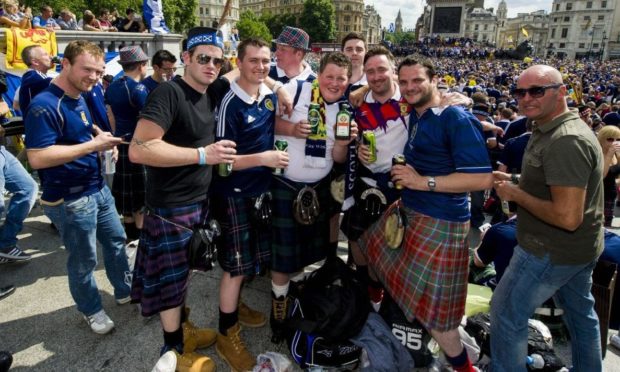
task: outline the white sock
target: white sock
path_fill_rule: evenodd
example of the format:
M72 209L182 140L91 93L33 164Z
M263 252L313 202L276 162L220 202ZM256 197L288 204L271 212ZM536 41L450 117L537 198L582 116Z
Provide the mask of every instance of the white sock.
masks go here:
M288 282L284 285L276 285L272 280L272 290L275 296L275 298L278 298L282 296L286 296L288 293L289 287L289 283L291 282Z

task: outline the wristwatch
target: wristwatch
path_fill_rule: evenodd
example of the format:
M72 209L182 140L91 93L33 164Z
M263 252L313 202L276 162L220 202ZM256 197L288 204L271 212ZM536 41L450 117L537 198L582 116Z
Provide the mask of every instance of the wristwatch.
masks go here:
M430 176L428 179L427 184L429 191L434 192L436 187L436 181L434 176Z

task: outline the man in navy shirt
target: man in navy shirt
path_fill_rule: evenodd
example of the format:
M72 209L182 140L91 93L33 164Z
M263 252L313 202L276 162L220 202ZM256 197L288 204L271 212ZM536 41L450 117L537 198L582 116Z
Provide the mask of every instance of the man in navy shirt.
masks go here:
M29 69L22 77L19 93L19 106L25 119L30 102L35 96L49 86L52 78L47 76L47 72L53 67L49 53L39 45L32 45L23 49L21 55L22 59Z
M248 311L247 306L239 302L240 289L245 276L252 276L260 270L268 267L271 254L271 227L270 218L257 218L256 204L261 198L266 205L271 197L266 197L270 187L273 168L285 168L288 164L288 153L274 149L274 139L275 113L277 100L275 95L264 83L269 70L270 56L269 45L263 40L250 38L240 42L238 49L238 66L240 75L237 81L232 82L230 91L224 98L220 107L216 139L235 141L237 153L231 174L225 177L217 177L211 190L214 214L223 228L218 260L224 272L220 283L219 332L216 346L219 355L223 357L233 370L244 371L252 369L256 359L240 342L239 312ZM263 317L262 322L248 326L263 326L267 320Z
M149 93L155 89L161 82L172 80L175 75L177 58L173 54L166 50L162 49L157 51L152 58L151 63L153 70L153 74L140 82L147 88Z
M131 162L128 156L128 142L130 142L136 127L140 110L144 107L148 94L146 87L139 82L146 75L148 58L140 46L129 46L121 49L119 63L123 68L124 76L116 80L110 85L105 93L105 99L108 109L108 116L113 118L114 135L123 138L125 143L119 145L119 154L112 189L118 211L123 217L123 222L128 241L138 240L143 223L143 212L145 193L145 170L144 165Z
M409 138L404 150L406 165L393 165L391 172L393 182L403 187L401 200L392 205L388 212L360 238L360 247L366 254L369 265L409 319L417 318L438 342L455 372L474 372L473 367L460 340L458 328L465 310L469 256L467 241L470 218L466 192L491 188L493 178L480 123L472 114L457 106L441 107L435 68L430 60L411 56L404 59L398 67L400 91L414 109L409 117ZM400 204L407 223L405 236L400 249L386 248L384 227L386 220Z
M114 199L102 179L98 152L111 150L122 141L94 126L82 93L91 89L104 72L103 51L96 45L86 41L73 41L65 48L62 72L51 85L32 101L25 121L27 154L31 166L40 172L43 192L41 202L45 213L58 228L68 253L68 271L69 287L73 298L88 324L95 333L103 334L111 331L115 324L105 313L93 274L97 261L97 240L101 244L107 275L114 288L114 296L118 304L128 303L130 289L125 277L129 271L125 248L125 234L114 206Z

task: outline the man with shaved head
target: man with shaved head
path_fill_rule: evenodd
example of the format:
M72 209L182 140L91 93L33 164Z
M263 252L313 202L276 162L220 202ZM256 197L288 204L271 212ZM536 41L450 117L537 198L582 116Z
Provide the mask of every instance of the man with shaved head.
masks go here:
M518 101L520 112L533 121L534 128L524 156L520 182L516 186L507 173L495 172L495 189L502 200L517 202L518 207L517 246L511 261L494 294L491 307L492 371L526 371L528 319L543 302L553 296L557 306L564 310L564 319L571 336L573 371L601 371L601 348L598 318L594 310L594 299L590 292L592 284L592 273L603 246L603 231L602 150L590 128L581 121L578 114L569 111L565 99L567 89L558 70L544 65L534 65L521 74L513 94Z

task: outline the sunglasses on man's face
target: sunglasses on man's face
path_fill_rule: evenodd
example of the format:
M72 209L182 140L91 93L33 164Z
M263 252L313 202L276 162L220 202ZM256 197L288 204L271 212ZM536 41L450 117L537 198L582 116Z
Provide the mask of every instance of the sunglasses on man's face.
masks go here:
M224 62L223 58L214 57L204 54L197 54L196 59L197 63L201 65L206 65L210 63L211 62L213 62L213 65L217 68L221 68Z
M607 138L607 140L606 138L607 142L613 142L620 141L620 138Z
M526 93L530 95L531 98L540 98L544 96L547 89L556 89L562 86L562 84L549 84L551 85L537 86L526 88L517 88L512 91L513 96L518 99L521 99L525 97Z

